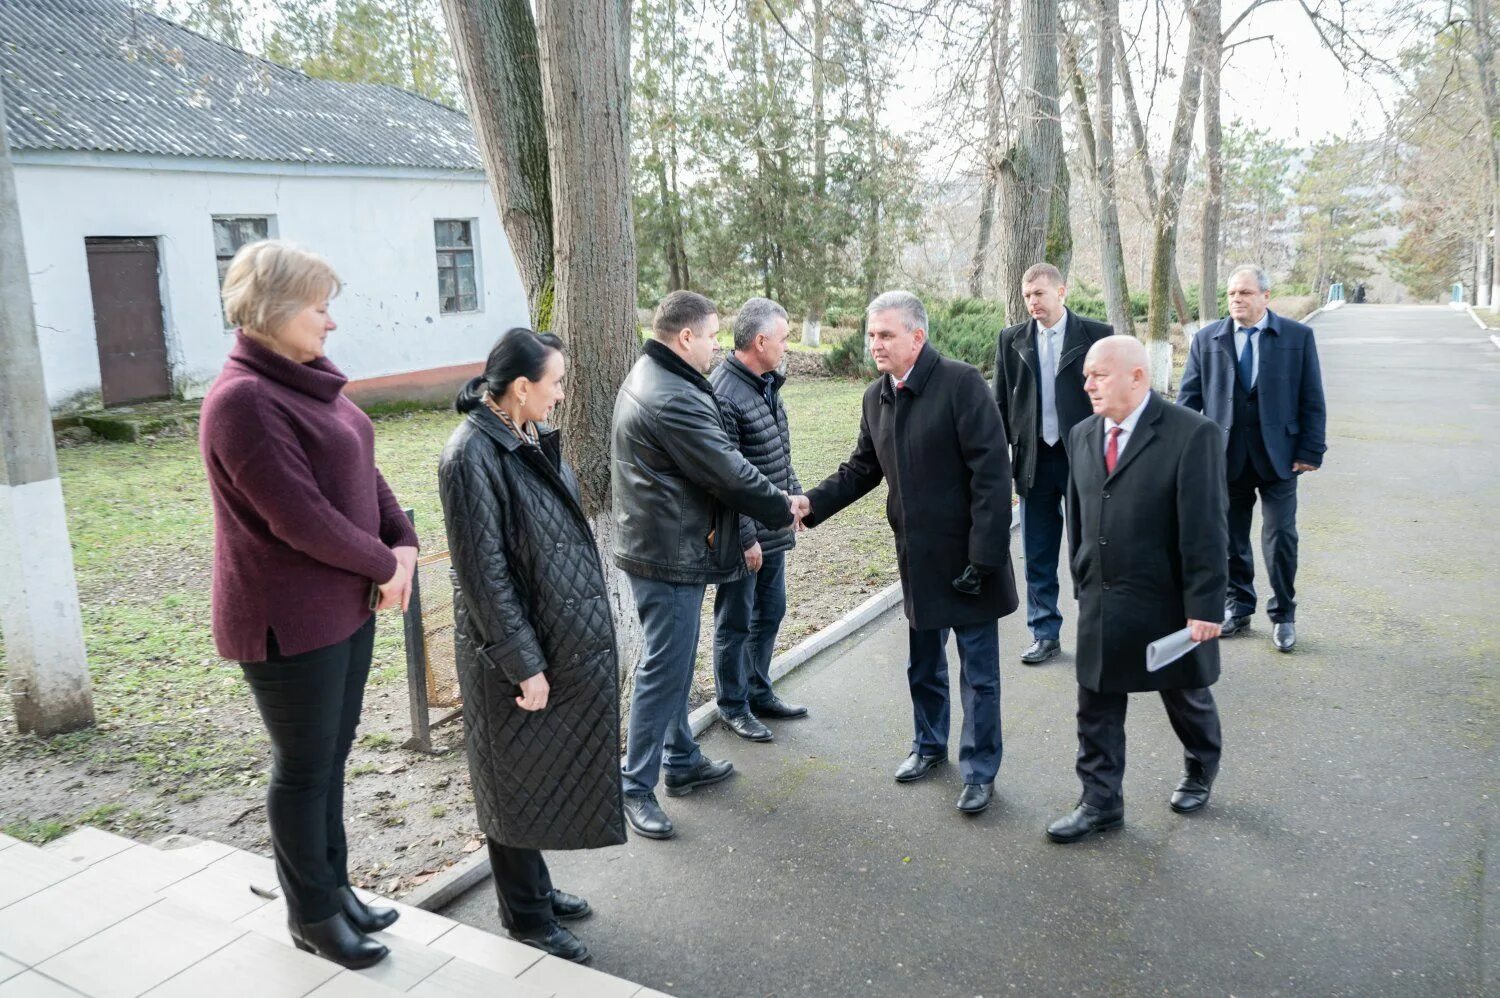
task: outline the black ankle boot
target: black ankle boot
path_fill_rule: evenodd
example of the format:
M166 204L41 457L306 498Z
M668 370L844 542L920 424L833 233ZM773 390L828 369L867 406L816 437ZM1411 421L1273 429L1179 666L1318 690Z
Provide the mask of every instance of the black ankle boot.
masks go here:
M331 917L315 923L300 923L294 920L289 921L288 928L293 941L298 949L315 954L349 969L355 970L370 967L382 960L389 952L386 947L355 929L346 916L341 912Z
M399 911L392 908L372 908L359 898L352 888L347 886L338 889L337 893L341 903L343 912L354 927L360 932L371 933L386 929L400 917Z

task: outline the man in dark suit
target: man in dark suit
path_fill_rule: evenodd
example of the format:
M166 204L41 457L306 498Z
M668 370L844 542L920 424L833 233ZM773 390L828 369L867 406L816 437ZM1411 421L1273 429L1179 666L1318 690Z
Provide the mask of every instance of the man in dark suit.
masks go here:
M1021 653L1021 662L1036 666L1059 654L1062 617L1059 606L1058 562L1064 526L1062 509L1068 476L1067 436L1073 426L1092 412L1084 389L1083 360L1091 344L1114 332L1109 325L1081 317L1065 307L1066 290L1061 273L1053 265L1039 262L1023 273L1022 292L1031 318L1001 331L996 354L994 390L1007 438L1012 444L1015 491L1021 498L1021 524L1027 588L1027 623L1035 642Z
M1229 317L1201 328L1193 337L1177 400L1180 405L1206 414L1221 427L1224 440L1229 501L1229 581L1222 634L1229 636L1246 630L1257 603L1250 531L1257 492L1263 504L1262 554L1273 594L1266 608L1273 625L1273 643L1278 650L1289 653L1295 645L1295 578L1298 560L1297 475L1318 470L1326 450L1326 409L1319 362L1312 328L1269 312L1269 283L1263 269L1245 265L1231 272L1227 286Z
M1086 386L1095 415L1077 424L1070 435L1071 474L1067 501L1072 575L1079 604L1077 669L1079 750L1075 767L1083 789L1076 810L1046 828L1052 842L1068 843L1124 824L1125 719L1129 692L1159 691L1172 725L1184 747L1186 772L1168 802L1180 814L1196 811L1206 805L1219 764L1222 743L1219 716L1209 687L1219 678L1218 617L1226 586L1226 502L1220 432L1210 420L1165 402L1150 390L1149 360L1144 345L1134 337L1118 335L1101 340L1090 349L1085 362ZM1146 645L1186 627L1199 644L1178 660L1154 672L1146 668Z
M943 357L926 340L927 314L919 298L895 290L878 296L867 309L867 332L872 356L881 375L864 393L860 431L854 451L838 470L805 496L792 496L793 507L805 526L816 526L871 491L884 479L888 482L887 518L893 530L909 631L908 681L913 706L915 734L910 753L894 774L898 783L919 780L946 760L950 721L946 645L950 629L956 637L960 657L963 718L959 763L964 788L955 806L972 815L988 807L1002 754L998 618L1014 611L1018 600L1009 558L1010 470L1004 430L987 385L975 367Z

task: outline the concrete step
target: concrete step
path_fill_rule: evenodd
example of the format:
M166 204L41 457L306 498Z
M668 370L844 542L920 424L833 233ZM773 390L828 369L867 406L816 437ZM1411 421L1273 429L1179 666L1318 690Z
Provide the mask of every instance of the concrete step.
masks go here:
M421 998L536 998L577 995L592 998L651 998L658 993L589 968L577 966L439 915L357 891L365 900L396 907L402 917L379 937L392 954L373 968L353 973L292 946L272 861L222 844L177 835L148 846L98 829L82 828L40 848L0 835L0 997L173 998L377 998L401 995Z

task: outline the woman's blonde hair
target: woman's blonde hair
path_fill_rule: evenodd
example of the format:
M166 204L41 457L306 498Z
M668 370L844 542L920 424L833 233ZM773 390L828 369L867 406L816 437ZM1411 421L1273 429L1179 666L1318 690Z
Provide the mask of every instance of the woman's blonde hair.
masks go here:
M226 317L231 324L265 334L274 334L303 308L335 296L341 289L341 282L333 268L323 257L285 241L269 239L248 243L235 254L225 275L221 292Z

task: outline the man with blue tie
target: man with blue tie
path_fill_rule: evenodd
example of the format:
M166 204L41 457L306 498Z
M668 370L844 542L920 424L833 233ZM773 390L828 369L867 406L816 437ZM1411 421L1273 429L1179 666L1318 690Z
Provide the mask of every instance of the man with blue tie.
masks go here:
M1177 401L1212 418L1224 431L1228 488L1229 582L1222 634L1226 637L1246 630L1257 605L1250 529L1257 493L1262 503L1262 553L1272 593L1265 608L1273 624L1273 644L1284 653L1295 646L1295 580L1298 558L1297 475L1318 470L1326 450L1326 409L1319 362L1312 328L1269 312L1269 282L1263 269L1241 265L1230 274L1226 288L1229 317L1201 328L1193 337Z
M1059 606L1058 556L1064 531L1063 504L1069 475L1068 436L1073 426L1093 413L1084 388L1083 359L1093 344L1114 332L1109 325L1079 316L1065 307L1066 289L1061 273L1051 264L1037 263L1023 274L1021 293L1031 318L1002 330L997 343L994 390L1007 438L1013 445L1012 465L1016 492L1021 498L1021 529L1027 588L1027 623L1034 640L1021 654L1023 664L1039 665L1059 654L1062 617Z

